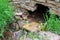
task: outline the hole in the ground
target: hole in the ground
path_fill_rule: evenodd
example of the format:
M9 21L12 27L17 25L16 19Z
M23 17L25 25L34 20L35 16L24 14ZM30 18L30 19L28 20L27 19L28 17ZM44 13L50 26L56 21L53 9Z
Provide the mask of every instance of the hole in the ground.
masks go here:
M49 10L48 6L45 6L41 4L36 4L37 8L36 10L32 12L33 11L28 10L30 16L35 18L36 19L37 18L38 20L39 18L41 22L45 22L45 19L44 18L46 15L49 16Z

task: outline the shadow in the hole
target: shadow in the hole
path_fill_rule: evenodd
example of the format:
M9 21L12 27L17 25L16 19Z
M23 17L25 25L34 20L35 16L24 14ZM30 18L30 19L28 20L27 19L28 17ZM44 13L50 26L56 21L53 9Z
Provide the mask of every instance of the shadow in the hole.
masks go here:
M49 8L48 7L41 4L36 4L37 8L36 10L32 12L33 11L28 10L30 16L33 17L34 17L38 19L39 18L41 22L45 22L44 16L45 18L46 14L49 18L50 13L49 15ZM33 15L34 15L35 16L33 16Z

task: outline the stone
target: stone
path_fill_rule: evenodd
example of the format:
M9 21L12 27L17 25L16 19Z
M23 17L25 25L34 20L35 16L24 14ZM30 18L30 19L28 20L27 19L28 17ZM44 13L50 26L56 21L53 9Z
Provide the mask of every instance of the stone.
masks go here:
M31 1L29 5L29 6L34 7L36 3L35 1Z
M60 14L60 7L58 10Z
M33 40L33 39L28 37L27 38L23 38L20 40Z
M12 0L15 2L20 1L18 0Z
M22 40L60 40L60 36L56 34L52 33L48 31L44 32L46 31L41 31L38 33L37 34L39 38L31 38L27 36L26 35L22 36L22 32L20 31L16 31L18 32L14 32L14 37L12 37L16 39L14 40L19 40L17 39ZM21 36L23 37L20 37Z
M22 2L30 2L32 0L19 0Z
M19 27L19 25L17 23L15 27L16 31L20 30Z
M32 23L24 24L23 27L24 28L29 31L33 32L37 32L38 30L39 23L35 22L30 22Z
M47 0L49 1L46 2L53 5L56 5L56 2L52 1Z
M18 40L23 34L21 30L17 31L15 31L14 34L14 36L12 36L13 40Z
M42 31L39 33L39 38L40 36L41 40L60 40L60 36L56 34L50 32L46 32Z
M15 15L22 15L24 13L22 12L15 12Z
M55 0L55 2L60 2L60 0Z
M36 8L36 6L33 7L25 5L26 4L20 4L21 7L28 10L34 11Z
M45 2L47 0L37 0L35 1L41 2Z
M36 6L34 5L39 4L41 4L49 7L49 9L50 9L54 8L53 12L57 7L59 10L60 6L60 2L59 4L60 0L13 0L15 1L17 5L21 5L19 7L24 9L33 11L36 10ZM57 11L57 10L56 9L56 11ZM59 11L58 12L59 14Z
M25 23L24 24L25 21L24 20L20 20L19 22L18 20L18 24L21 29Z
M15 19L20 20L21 19L19 15L14 17L17 18Z

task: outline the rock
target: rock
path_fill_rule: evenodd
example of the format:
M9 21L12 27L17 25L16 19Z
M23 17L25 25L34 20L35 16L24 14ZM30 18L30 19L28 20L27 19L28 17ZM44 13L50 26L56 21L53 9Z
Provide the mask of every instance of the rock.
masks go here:
M16 35L13 38L15 37L15 39L14 40L17 40L19 38L19 40L60 40L60 36L56 34L52 33L48 31L45 32L45 31L40 31L39 33L37 33L39 38L31 38L25 35L24 36L20 37L22 35L22 32L19 31L14 33ZM18 34L19 34L19 35ZM19 37L20 37L20 38ZM17 39L16 39L17 38Z
M21 37L23 34L21 30L18 31L14 32L14 36L12 36L13 40L18 40L20 36Z
M27 37L26 40L34 40L32 39Z
M15 17L15 18L17 21L21 19L20 16L20 15L16 16Z
M27 38L23 38L20 40L34 40L28 37Z
M55 2L60 2L60 0L55 0Z
M24 26L22 27L29 31L33 32L37 32L38 30L39 23L35 22L31 22L27 24L22 25Z
M19 25L17 23L15 27L16 31L20 30L19 27Z
M32 0L19 0L22 2L30 2Z
M12 0L15 2L21 1L19 0Z
M15 14L16 15L22 15L24 13L21 12L17 13L16 11Z
M58 7L58 12L60 15L60 6L59 8L60 5L58 5L59 9Z
M28 21L22 20L21 20L17 22L19 23L18 24L20 28L22 28L24 24L28 23Z
M20 4L21 7L28 10L34 11L36 8L35 6L31 7L24 4Z
M41 31L39 34L40 39L45 40L60 40L60 36L56 34L49 32L47 32Z
M35 0L39 2L44 2L45 4L46 0Z
M16 5L21 5L19 7L27 10L31 10L32 11L36 10L36 6L35 6L36 4L42 4L42 5L48 6L50 10L51 9L54 8L54 10L52 10L56 12L57 11L57 13L59 13L59 10L57 10L58 9L60 8L60 0L14 0L14 2L16 3ZM56 9L56 8L58 8ZM56 11L55 10L56 9ZM56 13L55 13L56 14Z

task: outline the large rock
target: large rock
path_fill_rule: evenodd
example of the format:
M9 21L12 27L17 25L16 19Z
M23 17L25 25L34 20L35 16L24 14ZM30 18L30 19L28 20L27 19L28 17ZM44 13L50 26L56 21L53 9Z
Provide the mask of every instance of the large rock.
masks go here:
M40 31L38 29L39 23L35 22L30 22L30 23L23 25L23 28L27 29L28 31L35 32Z
M42 31L38 34L40 35L40 39L43 40L60 40L60 36L56 34L49 32L42 32Z
M35 37L36 38L32 38L35 36L32 34L30 34L34 36L31 38L29 36L25 36L28 34L24 34L22 37L22 32L18 31L16 32L14 32L13 40L14 39L15 40L19 40L17 39L22 40L60 40L60 36L56 34L49 32L42 31L37 34L34 35L38 35L39 38Z
M13 2L15 5L19 5L20 8L22 8L33 11L36 9L36 5L35 7L36 3L41 4L47 6L51 9L52 9L54 13L60 13L60 0L53 0L55 1L47 0L13 0Z

